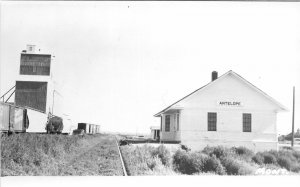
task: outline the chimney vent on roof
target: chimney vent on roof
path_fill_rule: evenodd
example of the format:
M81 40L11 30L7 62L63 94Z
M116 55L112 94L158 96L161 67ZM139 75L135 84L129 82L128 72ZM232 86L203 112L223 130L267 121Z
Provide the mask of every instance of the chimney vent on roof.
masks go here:
M213 71L212 74L212 81L216 80L218 77L218 72L217 71Z
M27 45L27 53L35 53L35 45Z

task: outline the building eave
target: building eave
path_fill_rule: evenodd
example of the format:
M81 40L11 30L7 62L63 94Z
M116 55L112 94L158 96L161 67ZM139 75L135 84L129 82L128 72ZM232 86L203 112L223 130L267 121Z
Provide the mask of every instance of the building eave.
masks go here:
M289 111L288 108L283 105L270 96L260 89L254 85L238 74L232 71L231 70L232 74L233 74L237 76L241 80L247 84L251 87L255 89L255 90L261 94L269 100L276 105L277 105L278 108L277 111Z

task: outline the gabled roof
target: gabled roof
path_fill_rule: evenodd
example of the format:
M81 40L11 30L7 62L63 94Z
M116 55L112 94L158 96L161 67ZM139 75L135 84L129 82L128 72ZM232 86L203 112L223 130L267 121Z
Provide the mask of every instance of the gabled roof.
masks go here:
M202 90L209 85L215 84L214 83L219 81L225 77L230 74L233 75L254 89L268 99L280 108L281 110L285 111L289 110L284 106L268 95L260 89L255 86L241 76L231 70L230 70L216 79L217 80L212 81L207 84L196 90L179 100L169 106L161 111L154 115L155 117L159 117L161 114L165 112L173 106L190 96L199 91Z

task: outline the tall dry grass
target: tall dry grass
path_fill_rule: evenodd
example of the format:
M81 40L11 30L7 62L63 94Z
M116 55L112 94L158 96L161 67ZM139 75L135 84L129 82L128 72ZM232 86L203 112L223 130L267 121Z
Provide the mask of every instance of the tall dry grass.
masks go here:
M118 153L114 139L108 136L96 135L75 136L40 134L34 134L27 133L23 134L17 134L9 136L1 136L1 176L46 176L69 175L120 175L121 168L116 167L118 159ZM107 155L111 156L106 160ZM110 163L107 165L104 163Z
M124 158L124 162L128 171L127 171L129 175L135 176L140 175L176 175L176 173L171 167L171 160L172 158L170 152L167 148L162 145L156 148L151 146L145 145L141 147L139 146L135 146L130 145L126 146L122 146L121 149Z

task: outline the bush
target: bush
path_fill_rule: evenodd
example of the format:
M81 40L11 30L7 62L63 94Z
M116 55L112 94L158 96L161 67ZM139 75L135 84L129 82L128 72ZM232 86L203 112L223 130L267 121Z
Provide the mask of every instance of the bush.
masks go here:
M299 172L300 170L300 161L298 158L298 156L300 156L299 152L292 150L282 150L278 151L270 151L270 153L274 155L276 157L278 165L290 171L297 172Z
M258 153L252 157L252 161L259 165L262 165L264 162L264 156L263 158L262 154Z
M299 163L300 161L300 152L298 151L292 151L292 153L293 157L297 159Z
M181 150L177 150L173 156L173 163L175 170L176 170L184 174L192 174L197 172L197 168L196 163L193 163L193 159L190 158L192 157L188 155L191 155L186 152Z
M277 164L277 160L275 156L272 154L268 152L263 152L262 155L264 160L264 164Z
M171 156L170 152L165 146L161 145L160 146L153 150L151 152L152 157L156 157L156 156L161 160L162 164L166 166L170 166L171 164Z
M218 159L214 156L210 157L208 157L203 163L203 167L201 168L202 172L212 172L217 174L222 175L226 174L225 170L221 163L219 159Z
M300 161L297 156L300 156L299 152L291 150L292 149L282 149L284 150L276 151L274 150L262 152L257 153L256 155L252 157L252 161L256 163L257 164L262 165L264 164L270 166L279 167L284 168L289 171L298 172L300 171Z
M225 174L225 171L219 160L213 155L212 157L209 156L200 152L187 152L180 150L179 150L174 154L173 159L173 163L176 170L184 174L192 174L205 172L205 173L209 172L211 173L222 174L220 175Z
M245 147L241 147L241 146L239 147L235 147L231 148L232 150L236 155L238 157L243 160L248 161L246 162L251 162L254 155L254 152L251 150Z
M292 165L291 170L293 172L299 173L300 171L300 164L298 163L294 165Z
M255 168L251 166L251 165L244 161L236 159L237 158L230 157L226 157L222 159L221 158L221 162L223 166L224 166L228 175L247 175L254 174L255 170Z
M245 147L239 146L241 147L234 147L232 148L235 153L239 155L245 155L249 157L252 157L254 154L255 153L251 150Z
M218 159L222 157L227 157L227 156L235 154L234 153L234 152L228 148L226 148L222 146L212 147L207 146L207 147L204 148L202 152L210 156L211 156L215 155Z
M287 157L283 156L279 156L277 160L278 165L290 171L292 167L292 161Z

